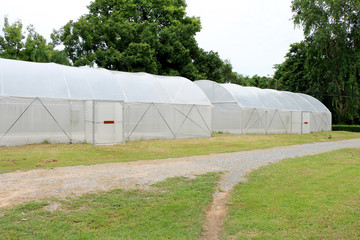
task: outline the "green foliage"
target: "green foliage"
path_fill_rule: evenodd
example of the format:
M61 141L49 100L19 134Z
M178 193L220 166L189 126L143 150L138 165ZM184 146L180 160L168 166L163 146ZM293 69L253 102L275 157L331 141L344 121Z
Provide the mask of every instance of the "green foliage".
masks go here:
M96 65L108 69L135 72L143 71L155 74L166 75L180 75L195 80L200 74L192 62L197 56L199 49L194 35L201 30L200 19L193 17L188 17L185 12L186 4L184 0L168 0L164 1L156 0L147 1L143 0L134 0L130 1L96 0L89 5L89 13L83 16L77 22L71 21L53 35L57 43L63 42L65 50L75 66L88 65Z
M279 88L282 90L297 92L308 93L315 94L313 93L321 89L317 87L315 83L311 84L312 79L310 78L308 73L305 70L305 65L307 53L306 52L306 44L303 40L303 42L291 44L289 52L285 55L285 61L281 64L275 66L276 71L273 77L278 80L280 84Z
M146 72L154 74L173 76L182 76L192 80L207 79L219 82L236 82L237 75L233 72L231 63L220 58L218 53L213 51L207 52L198 47L195 36L201 29L200 18L186 16L186 2L182 0L121 0L117 1L111 0L96 0L89 5L89 13L83 16L77 21L70 21L58 31L53 32L53 42L57 45L63 43L67 54L75 66L89 65L102 67L107 69L131 72Z
M332 127L333 131L341 131L356 132L360 132L360 125L333 125Z
M229 216L224 225L223 239L358 239L360 235L360 213L359 209L360 191L360 149L346 149L314 156L285 160L279 163L264 167L251 173L247 182L241 183L236 187L229 203Z
M225 60L223 66L221 70L221 78L220 82L226 83L227 82L235 82L237 76L236 73L233 72L232 67L232 66L229 60Z
M5 16L4 23L3 32L4 36L0 36L0 57L4 58L22 60L36 62L53 62L66 65L70 64L68 59L64 52L60 51L54 49L54 45L51 43L47 43L46 39L35 31L34 27L31 25L27 27L28 36L25 36L23 32L23 26L20 20L17 21L12 24L11 25Z
M2 30L3 30L4 36L0 36L0 56L2 57L9 58L13 58L15 59L19 57L20 53L24 46L23 39L25 38L23 35L22 30L23 26L21 22L17 21L11 25L8 20L5 16L4 21L4 26Z
M305 0L292 0L293 19L295 24L303 27L305 38L303 42L297 43L292 45L284 63L277 66L277 70L274 77L281 82L281 86L287 90L304 92L314 96L323 101L332 112L336 123L351 123L360 122L360 40L360 2L357 0L332 0L334 1L322 0L311 1Z
M157 184L149 191L134 191L115 190L105 193L89 194L82 197L64 200L55 199L38 203L34 202L21 205L11 209L0 210L0 233L1 239L201 239L206 210L211 202L213 193L220 175L214 174L205 174L194 179L180 178L173 178ZM57 206L57 210L51 210L51 206Z
M198 56L195 60L194 64L195 66L199 71L201 75L199 78L201 79L205 79L212 80L217 82L221 82L222 78L222 71L221 71L224 65L224 63L221 59L218 53L213 51L207 52L202 49L200 49L198 55Z
M244 76L240 74L236 74L236 78L232 83L238 84L242 86L249 86L261 88L266 89L277 89L277 84L274 78L262 76L255 75L251 77L247 76Z

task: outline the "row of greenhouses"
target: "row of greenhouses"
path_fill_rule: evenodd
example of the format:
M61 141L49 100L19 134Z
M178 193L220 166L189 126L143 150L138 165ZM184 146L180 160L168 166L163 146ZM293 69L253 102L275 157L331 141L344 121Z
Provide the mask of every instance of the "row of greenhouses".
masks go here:
M213 132L226 132L236 134L248 134L305 133L331 130L331 113L321 102L308 95L249 87L243 87L233 84L220 84L205 80L193 82L183 77L170 77L153 75L145 73L128 73L88 67L71 67L50 63L37 63L4 59L0 59L0 146L4 146L48 142L70 143L85 142L96 144L115 144L130 140L155 139L170 139L204 137L210 137Z

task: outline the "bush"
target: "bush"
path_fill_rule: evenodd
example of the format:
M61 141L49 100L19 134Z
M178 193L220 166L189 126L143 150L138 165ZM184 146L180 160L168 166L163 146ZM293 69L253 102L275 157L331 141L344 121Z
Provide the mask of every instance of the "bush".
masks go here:
M333 125L332 128L333 131L341 131L356 132L360 132L360 125Z

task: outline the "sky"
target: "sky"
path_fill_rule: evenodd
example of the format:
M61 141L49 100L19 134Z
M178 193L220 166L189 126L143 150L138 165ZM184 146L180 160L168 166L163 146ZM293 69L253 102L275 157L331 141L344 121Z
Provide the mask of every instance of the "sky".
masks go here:
M274 65L282 63L291 43L298 42L303 39L302 29L296 28L291 20L292 15L291 8L291 0L186 0L187 4L186 13L190 16L200 17L202 28L201 32L197 33L196 38L199 46L205 50L218 52L221 58L229 60L233 67L233 71L245 75L252 76L256 74L260 76L272 76L274 72ZM92 2L90 0L0 0L0 28L3 29L3 20L6 15L11 23L19 18L25 27L32 24L38 33L49 39L53 29L59 29L70 20L76 20L82 15L88 13L87 6Z

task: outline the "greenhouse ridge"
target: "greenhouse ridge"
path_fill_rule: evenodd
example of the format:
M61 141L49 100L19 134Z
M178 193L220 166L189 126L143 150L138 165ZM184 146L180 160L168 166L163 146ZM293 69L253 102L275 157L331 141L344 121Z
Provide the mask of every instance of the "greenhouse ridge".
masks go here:
M2 112L0 120L0 145L19 145L47 141L68 143L84 141L95 144L114 144L129 140L146 139L168 139L202 137L210 137L213 131L223 131L240 134L257 133L306 133L312 131L331 130L331 113L322 103L308 95L246 87L233 84L219 84L209 81L198 81L194 82L182 77L159 76L145 73L130 73L83 67L71 67L50 63L37 63L4 59L0 59L0 108Z

